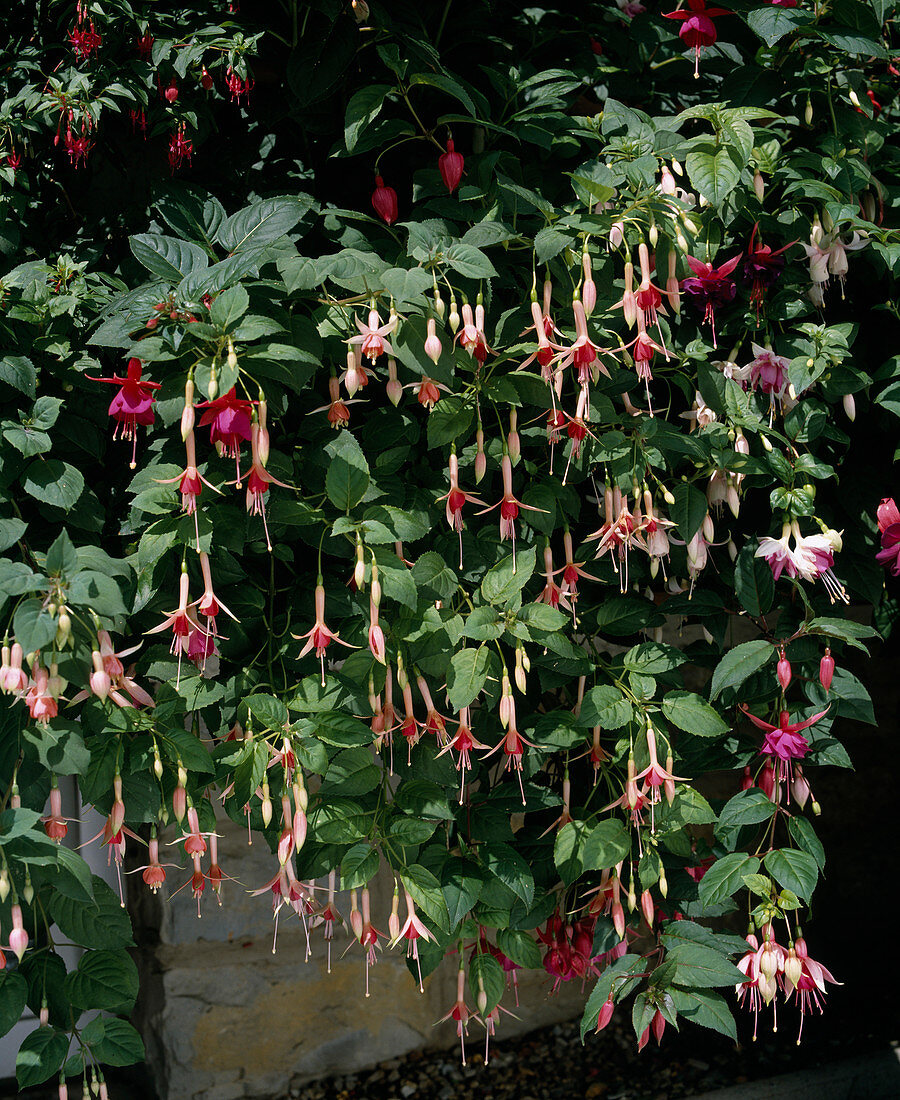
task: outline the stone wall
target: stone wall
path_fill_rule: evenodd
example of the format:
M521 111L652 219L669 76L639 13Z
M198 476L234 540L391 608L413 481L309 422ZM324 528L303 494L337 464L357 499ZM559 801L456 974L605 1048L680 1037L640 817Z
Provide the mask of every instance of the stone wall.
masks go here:
M144 890L132 890L132 911L138 935L142 988L138 1022L147 1044L148 1062L161 1100L266 1100L287 1095L290 1087L314 1078L364 1068L417 1049L456 1044L455 1023L434 1024L450 1009L455 998L456 970L451 957L426 981L421 995L405 964L402 947L381 952L370 978L371 996L365 997L365 963L361 947L341 928L334 933L332 973L327 973L325 945L320 928L311 934L312 956L306 961L306 937L298 917L280 915L276 954L272 954L273 926L269 896L250 897L248 891L265 883L274 871L274 858L260 839L248 848L246 831L225 818L219 823L221 868L238 881L223 884L224 906L205 896L201 920L188 888L173 897L152 897ZM570 983L559 995L549 996L550 981L545 974L521 974L519 1020L504 1015L497 1034L506 1037L580 1014L585 1000L579 983ZM373 885L373 915L379 928L385 924L391 901L389 875L379 875ZM468 1026L472 1051L482 1047L484 1032L474 1021ZM176 890L183 872L171 869L169 887ZM350 913L347 895L338 896L343 915Z

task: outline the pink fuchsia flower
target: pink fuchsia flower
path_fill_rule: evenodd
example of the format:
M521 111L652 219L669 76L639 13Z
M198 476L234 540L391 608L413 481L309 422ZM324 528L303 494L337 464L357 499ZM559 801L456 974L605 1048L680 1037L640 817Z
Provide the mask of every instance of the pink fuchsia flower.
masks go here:
M55 718L58 713L58 702L50 684L50 676L47 669L37 661L32 669L32 681L25 694L25 702L32 719L40 724L46 725L51 718Z
M322 686L325 687L324 656L327 647L332 640L349 648L358 648L340 639L337 634L329 629L324 621L325 591L321 573L318 577L315 592L315 621L313 627L303 635L291 635L297 640L307 640L298 656L298 660L314 649L320 661L322 681Z
M685 258L694 275L681 280L681 288L694 302L697 307L704 310L703 320L711 326L713 338L713 346L717 348L715 326L715 309L732 302L736 294L736 284L731 276L741 259L741 253L716 268L711 263L698 260L690 255Z
M445 152L440 156L438 164L440 173L445 185L451 195L460 183L464 170L464 158L459 152L455 151L453 139L448 139Z
M755 557L763 557L769 565L772 571L774 579L778 580L785 570L790 577L796 577L799 573L789 544L791 531L791 524L785 523L783 527L781 538L777 539L770 536L758 537L759 545Z
M699 77L698 71L700 52L702 48L714 44L717 39L717 32L713 19L730 13L727 9L715 8L707 8L704 0L688 0L688 8L668 13L663 13L666 18L680 20L682 24L678 32L685 44L695 51L695 78Z
M450 482L450 488L448 492L439 498L437 502L446 501L445 515L448 525L457 532L459 537L460 569L463 569L462 542L462 531L465 525L462 516L462 510L466 502L483 506L485 502L475 495L462 490L459 485L459 475L457 454L454 447L450 455L448 465L448 475Z
M467 1024L471 1014L465 1003L465 974L464 963L461 957L458 971L456 1000L448 1013L437 1022L444 1022L452 1019L457 1024L457 1034L461 1042L461 1057L462 1065L466 1066L465 1045L465 1037L467 1033Z
M469 707L461 709L459 716L459 721L456 733L440 751L438 755L458 753L456 768L461 774L460 805L463 805L466 773L471 770L471 750L486 750L490 747L476 740L469 724Z
M368 314L368 320L364 324L358 317L354 318L360 334L349 339L347 344L354 345L360 345L362 355L370 360L373 365L378 357L383 354L393 355L393 349L385 338L395 330L397 317L392 315L386 323L382 326L377 309L371 308Z
M248 76L242 79L229 67L226 73L226 85L231 96L233 102L239 103L241 96L245 96L249 102L249 93L254 86L255 82Z
M799 577L810 582L821 578L832 604L838 599L847 604L850 600L843 586L833 572L834 554L841 549L841 538L838 532L829 529L823 533L809 536L801 536L798 523L794 522L792 528L795 543L793 557Z
M750 372L750 383L754 389L758 387L772 399L782 397L787 385L787 372L789 365L789 359L777 355L772 351L752 342L751 346L755 357L749 366Z
M790 723L789 711L780 711L778 725L773 725L753 715L744 703L739 706L754 725L766 733L760 753L773 756L773 765L777 758L779 779L783 782L790 782L792 774L791 766L793 761L803 759L808 751L810 743L799 733L820 720L827 712L830 706L806 720Z
M513 493L512 478L512 464L508 453L504 453L501 460L501 470L503 482L503 495L498 504L484 508L478 514L483 514L499 507L500 511L500 540L512 539L512 548L513 564L515 569L515 522L519 514L520 508L530 511L544 511L543 509L526 505L517 500Z
M14 642L11 647L3 646L2 668L0 668L0 687L5 692L19 694L27 688L28 682L28 676L22 667L24 654L21 644Z
M182 563L179 585L179 605L173 612L168 613L161 624L145 632L149 634L157 633L167 630L171 630L173 635L170 651L178 654L178 671L176 681L176 687L180 681L181 656L188 653L189 639L191 634L195 627L188 612L193 605L189 603L189 579L186 563Z
M603 350L591 340L588 332L586 312L583 303L577 298L572 301L576 335L574 342L567 346L552 344L558 353L553 362L553 367L558 375L570 364L575 367L579 384L586 385L590 380L592 371L600 371L609 378L609 372L598 358L598 354Z
M215 620L221 610L236 622L240 621L214 594L209 556L204 552L200 552L199 558L204 585L204 592L196 602L197 612L207 618L209 632L216 634L216 627Z
M485 323L484 307L480 302L476 303L474 314L471 306L467 301L462 304L462 326L457 334L456 339L465 350L480 364L484 363L488 355L494 353L487 343L484 327Z
M178 481L178 487L181 494L182 511L188 515L193 515L195 522L195 536L197 552L200 550L199 529L197 513L197 500L201 493L204 484L215 492L220 494L220 490L199 473L196 460L196 449L194 433L191 429L185 438L186 454L186 463L184 471L172 478L166 479L154 479L160 484L172 484Z
M798 935L797 941L788 953L784 967L784 975L786 995L789 1000L792 995L799 1001L801 1016L800 1030L797 1037L799 1043L805 1015L815 1009L823 1013L826 992L825 982L840 985L825 966L811 958L808 953L808 948L803 937Z
M286 488L291 487L268 473L260 456L260 426L254 414L251 430L251 466L247 475L246 508L249 515L258 515L262 517L267 549L271 553L272 547L268 530L265 505L265 499L271 484ZM241 474L239 470L236 484L240 488Z
M142 365L139 359L131 358L128 363L126 377L90 378L90 380L119 386L119 391L114 397L109 407L109 416L118 422L113 438L121 431L121 438L133 441L133 450L130 468L136 468L137 425L151 425L154 421L154 414L152 406L155 399L154 391L158 390L162 384L141 379Z
M378 215L389 226L396 222L398 217L398 201L397 192L391 187L385 185L382 177L377 175L375 181L376 186L371 198L372 205Z
M58 844L65 838L68 832L67 819L62 816L62 800L61 793L54 777L49 796L49 813L40 819L46 835Z
M409 892L404 888L405 899L407 914L405 922L391 942L390 947L394 946L403 939L408 940L407 957L415 959L418 970L420 992L424 992L418 952L418 940L422 939L429 943L434 938L416 914L414 901Z

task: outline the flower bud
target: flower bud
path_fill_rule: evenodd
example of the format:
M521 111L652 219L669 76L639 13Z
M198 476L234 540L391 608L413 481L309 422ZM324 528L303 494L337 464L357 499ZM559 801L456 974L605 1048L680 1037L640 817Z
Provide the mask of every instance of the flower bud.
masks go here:
M792 944L786 955L784 966L784 971L785 979L794 986L797 986L802 976L802 963L797 954Z
M664 870L661 868L658 885L662 897L666 899L668 891L668 885Z
M794 800L802 811L811 794L811 790L802 770L802 766L797 765L794 774L793 780L791 784L791 792Z
M268 827L272 819L273 813L273 808L267 781L263 781L262 786L262 801L261 805L262 817L264 827Z
M758 168L757 168L754 174L753 183L754 191L758 200L762 202L764 197L765 189L765 182L761 173Z
M610 996L600 1009L598 1016L596 1031L602 1031L609 1024L614 1012L615 1004L610 993Z
M843 397L842 402L845 413L848 418L851 422L855 421L856 413L855 400L853 394L848 394Z
M773 446L770 440L762 433L760 433L760 440L764 449L768 452L772 452Z
M456 333L460 324L460 317L457 302L454 295L451 292L450 303L450 311L448 317L448 323L452 333Z
M513 465L517 464L521 455L521 445L520 438L517 428L517 412L515 408L510 408L510 426L507 438L507 448L510 459Z
M433 307L439 319L443 321L446 311L446 305L436 285L435 284L433 302Z
M791 666L785 655L783 648L780 653L780 657L777 663L776 670L777 679L783 691L786 691L790 683L792 676Z
M814 115L813 114L813 109L810 97L808 97L806 102L804 114L804 119L807 126L812 125Z
M388 358L388 381L386 385L386 392L389 399L395 407L398 405L402 396L402 386L399 382L397 374L397 367L395 358Z
M487 1009L488 999L481 974L478 975L478 991L476 1001L477 1008L480 1015L485 1016Z
M643 915L648 925L652 928L655 912L655 908L651 892L648 888L642 892L641 899L641 907Z
M442 350L441 342L436 333L436 321L431 317L427 322L427 336L424 345L424 351L433 362L437 364L440 358Z
M830 648L826 648L825 655L820 659L819 674L820 682L826 693L828 693L832 682L835 668L835 663L831 653Z
M4 867L0 872L0 903L5 903L10 891L9 871Z
M354 582L358 591L363 591L365 582L365 574L364 545L361 538L357 534L356 547L356 559L353 576Z
M620 247L624 242L624 224L621 220L612 224L609 232L608 241L611 247L616 248Z
M484 450L484 435L483 430L479 427L476 432L476 447L475 470L475 481L477 485L484 478L486 471L486 456Z

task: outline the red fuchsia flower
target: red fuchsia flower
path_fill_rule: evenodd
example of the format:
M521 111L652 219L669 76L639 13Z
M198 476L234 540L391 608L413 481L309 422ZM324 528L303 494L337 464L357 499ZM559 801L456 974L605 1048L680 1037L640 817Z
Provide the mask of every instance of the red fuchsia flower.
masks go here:
M438 402L441 397L440 391L451 392L447 386L434 380L427 376L423 376L418 382L409 383L409 386L415 388L417 399L422 406L430 411Z
M883 498L877 510L877 521L881 539L882 548L876 555L876 560L886 568L890 568L892 576L900 576L900 512L893 498Z
M398 201L397 192L391 187L385 185L382 177L377 175L375 181L376 186L371 198L372 205L378 215L389 226L396 222L398 217Z
M458 461L454 445L449 458L448 467L448 475L450 483L450 490L445 494L438 498L437 502L446 501L445 513L447 522L451 529L457 531L459 537L460 569L463 569L462 536L462 531L465 525L462 516L462 510L466 502L483 506L485 502L473 494L460 490L459 481Z
M782 274L786 260L784 253L798 242L793 241L774 251L762 242L761 235L757 239L758 223L754 223L743 269L744 278L751 283L751 291L750 300L755 306L758 314L766 293Z
M345 387L349 397L353 397L358 391L368 385L369 381L368 372L362 361L362 350L359 344L348 348L346 360L347 365L339 380Z
M465 1037L467 1033L467 1024L471 1014L465 1002L465 976L464 961L460 959L457 981L457 988L456 999L450 1011L437 1022L444 1022L452 1019L457 1024L457 1034L461 1042L461 1057L462 1065L466 1066L465 1045Z
M680 777L672 773L673 761L671 750L669 752L665 768L659 764L655 730L649 725L646 731L646 739L650 761L648 767L635 776L635 782L644 780L645 789L649 787L651 808L661 801L662 796L661 787L665 792L666 799L670 806L674 802L676 781L687 782L687 777Z
M210 441L216 446L220 453L235 459L237 480L236 487L241 488L241 480L239 459L242 442L251 440L251 418L253 401L237 398L235 388L233 387L223 396L207 402L198 403L196 407L206 409L201 418L198 425L210 427Z
M599 540L595 558L602 557L606 552L610 552L613 559L613 567L620 575L620 588L623 593L628 585L628 551L633 548L646 549L641 530L643 521L640 511L640 506L636 504L634 511L629 508L627 494L623 494L618 486L612 487L607 486L604 493L604 522L600 528L586 537L585 542Z
M93 146L93 142L88 138L86 128L77 136L68 126L64 139L65 149L72 165L76 168L86 160Z
M506 719L503 724L507 726L507 732L500 742L486 753L485 759L502 749L506 759L504 770L515 770L519 784L523 805L527 804L524 793L522 777L522 768L524 751L526 747L535 747L533 743L522 737L516 727L516 721L515 702L510 688L508 678L504 675L504 696L500 706L506 705ZM501 721L504 714L501 710Z
M193 150L193 141L187 137L185 124L181 123L171 135L168 150L168 160L172 174L186 163L191 165Z
M641 271L641 281L638 289L634 296L635 304L643 319L643 327L656 325L662 342L662 332L659 322L659 312L666 313L663 303L663 296L666 292L651 282L651 276L652 266L648 246L642 241L639 246L639 259Z
M332 376L329 380L329 391L330 403L311 411L316 412L326 411L330 427L336 430L346 427L350 419L348 405L356 402L353 400L345 402L340 396L340 381L337 376Z
M22 162L22 157L20 154L12 153L5 157L4 162L11 170L14 174L21 168Z
M306 640L306 643L298 655L298 660L314 649L320 661L322 681L322 686L325 687L324 656L327 647L333 639L340 644L349 648L358 648L349 643L344 641L326 625L324 620L325 598L325 591L321 574L319 574L315 591L315 621L313 627L303 635L291 635L297 640Z
M240 103L240 99L242 95L246 97L249 103L249 95L253 87L255 82L248 76L242 79L229 67L226 72L226 85L233 102Z
M501 460L501 469L504 493L499 503L483 509L478 514L483 514L499 507L500 511L500 540L512 539L513 564L515 570L515 521L519 514L520 508L530 511L544 511L544 509L526 505L516 499L513 493L512 482L512 465L508 453L504 453Z
M155 401L155 391L160 388L160 383L142 380L142 365L139 359L131 358L128 363L126 378L121 378L115 375L109 378L89 378L89 380L118 386L119 390L109 405L109 416L117 422L113 439L121 432L121 438L132 441L133 450L130 468L136 468L136 446L138 425L148 426L154 422L153 402Z
M65 838L68 832L67 819L62 816L62 799L60 790L54 778L49 797L49 813L40 819L47 837L59 844Z
M691 256L686 257L687 262L694 274L682 280L681 285L682 291L690 296L696 306L704 310L703 322L710 324L713 337L713 346L717 348L715 326L715 310L731 302L736 296L736 285L731 276L740 261L742 253L739 254L716 268L710 263L701 261Z
M792 761L804 759L809 749L809 742L799 733L820 720L827 712L829 707L805 720L791 723L788 710L780 711L778 725L773 725L753 715L746 704L741 704L740 708L755 726L767 733L760 752L773 757L773 765L777 758L778 776L782 783L790 783L792 774Z
M180 671L182 654L187 654L190 634L196 628L188 613L188 608L194 605L189 603L189 579L186 563L183 561L179 584L179 605L173 612L167 613L164 622L144 633L151 634L171 630L173 635L170 652L178 654L178 669L176 687L180 681Z
M251 466L247 476L246 508L249 515L258 515L262 517L267 548L270 553L272 548L268 530L265 506L265 497L271 484L286 488L291 487L277 479L268 472L260 457L260 426L255 413L251 429ZM238 470L238 477L235 483L239 488L242 476Z
M541 593L534 602L544 603L552 607L562 606L566 611L573 611L572 606L565 597L565 593L559 584L554 579L555 574L561 571L553 568L552 550L549 540L546 540L543 555L544 559L545 585Z
M374 926L371 921L370 910L370 895L368 887L364 887L361 892L362 915L362 926L358 936L358 941L365 951L366 955L366 983L365 996L369 998L369 976L371 967L377 963L376 948L380 950L381 946L378 942L379 937L384 936Z
M392 947L405 938L408 942L407 957L415 959L418 971L420 992L424 992L418 952L418 940L423 939L428 943L434 938L416 914L414 901L409 892L404 888L407 918L390 945Z
M570 364L576 369L578 383L585 386L591 379L592 373L598 371L609 377L609 372L597 356L603 350L590 339L587 326L587 318L583 303L577 298L572 301L576 333L575 341L569 346L553 344L558 353L553 362L553 368L559 375Z
M93 20L85 25L80 16L78 22L68 35L69 41L74 50L77 60L88 60L92 53L99 50L102 43L102 37L96 30Z
M478 741L474 736L469 724L469 708L465 707L460 711L457 731L444 748L439 751L438 756L449 752L452 756L455 751L458 755L456 762L456 769L461 775L461 782L459 802L463 805L466 774L472 769L471 754L472 749L486 750L490 747Z
M452 194L460 183L464 170L464 159L461 153L455 151L453 139L448 139L445 152L439 158L438 164L440 173L447 189Z
M370 308L368 315L368 321L364 324L357 315L355 321L360 334L347 340L349 345L360 345L362 355L370 360L373 365L381 354L387 353L389 356L394 354L392 347L385 338L393 332L396 326L396 316L392 315L386 323L382 326L377 308Z
M695 78L699 78L699 56L702 48L714 44L717 39L717 32L713 19L731 13L726 9L713 7L707 8L704 0L688 0L688 8L669 13L663 13L664 17L676 20L680 20L682 24L678 32L686 46L695 51Z
M541 377L548 385L553 381L553 377L550 366L555 354L550 338L556 331L548 312L544 313L540 304L534 296L531 302L532 325L521 334L524 335L533 329L538 343L537 349L519 365L518 370L523 370L536 360L541 368ZM557 389L561 388L561 375L558 380Z
M493 350L487 343L484 329L485 319L484 309L481 303L476 303L474 314L471 305L465 301L462 306L462 326L455 338L460 344L479 364L483 364L489 354L494 354Z
M645 793L640 790L637 783L636 768L633 753L629 753L625 786L621 796L603 808L603 812L617 807L628 813L634 826L639 826L643 824L643 810L648 800Z
M199 529L197 511L197 498L201 495L203 484L221 495L221 491L198 472L196 458L196 449L194 433L190 431L185 439L186 451L186 463L184 471L172 478L166 479L154 479L160 484L172 484L178 481L181 500L182 511L188 515L193 515L195 522L195 536L197 552L200 551Z
M336 924L346 925L336 905L336 871L332 869L329 873L328 882L328 893L326 905L317 915L315 919L315 926L324 925L324 937L327 947L327 972L331 974L331 948L334 935L334 928Z
M573 612L573 621L575 612L574 607L579 595L578 590L578 577L588 580L596 580L597 578L586 572L583 568L585 561L575 562L574 557L573 542L571 532L566 528L563 534L563 541L566 565L555 571L562 574L562 593L568 600Z
M46 725L51 718L55 718L58 713L58 701L52 692L50 682L50 676L46 668L37 661L32 668L32 681L25 694L25 702L32 719L40 724Z
M426 706L426 718L423 724L424 730L434 736L441 747L445 746L447 742L446 719L437 711L427 684L423 676L419 671L415 669L416 681L421 696Z
M824 1010L824 1004L826 993L825 982L840 985L826 967L809 957L807 944L802 936L798 936L794 945L789 949L784 965L784 982L787 1000L794 996L800 1005L801 1019L797 1042L800 1042L805 1015L815 1009L821 1014Z
M141 38L137 40L136 46L139 57L144 60L150 59L155 38L151 35L149 31L145 31Z
M159 861L159 838L154 834L148 842L149 854L149 860L148 864L134 869L131 873L142 872L142 880L148 886L152 893L156 894L165 881L166 877L165 868L178 865L168 863L164 864Z
M132 128L132 132L135 133L140 129L145 141L147 134L147 121L144 109L130 109L129 116Z

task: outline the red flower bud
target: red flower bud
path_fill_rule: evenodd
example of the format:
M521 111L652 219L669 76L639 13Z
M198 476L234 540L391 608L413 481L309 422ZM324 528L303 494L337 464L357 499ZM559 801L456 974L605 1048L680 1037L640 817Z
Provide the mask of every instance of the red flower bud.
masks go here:
M163 93L164 97L170 104L174 104L178 100L179 92L177 82L174 77L169 86L165 88Z
M835 668L835 663L830 652L830 648L826 648L825 655L821 658L819 670L819 676L820 682L827 694L829 692L833 677Z
M462 155L454 150L454 143L452 139L448 139L446 152L439 157L439 169L444 182L451 194L458 186L462 177L464 168L464 159Z
M396 191L391 187L385 185L382 178L379 174L375 180L376 188L372 195L371 202L376 212L388 225L392 225L398 218L398 200Z
M783 691L786 691L792 678L792 672L790 662L786 659L783 649L776 667L776 674Z
M211 75L208 71L205 66L202 68L201 79L201 85L204 90L210 90L213 86L213 79Z

